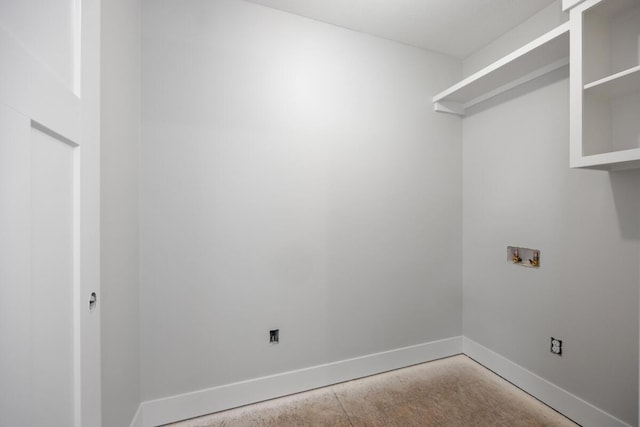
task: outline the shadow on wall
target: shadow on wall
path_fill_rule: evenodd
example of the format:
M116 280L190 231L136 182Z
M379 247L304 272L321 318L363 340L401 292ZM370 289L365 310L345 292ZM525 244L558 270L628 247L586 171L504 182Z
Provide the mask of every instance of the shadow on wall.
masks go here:
M625 239L640 240L640 169L610 172L610 181L616 209L621 236Z

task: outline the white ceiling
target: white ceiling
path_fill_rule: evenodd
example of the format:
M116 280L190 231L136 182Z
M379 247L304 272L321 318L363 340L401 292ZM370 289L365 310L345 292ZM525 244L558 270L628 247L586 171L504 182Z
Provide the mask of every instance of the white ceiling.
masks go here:
M554 2L554 0L247 0L249 1L328 23L427 49L451 55L462 59L484 46L508 30L516 26L537 12Z

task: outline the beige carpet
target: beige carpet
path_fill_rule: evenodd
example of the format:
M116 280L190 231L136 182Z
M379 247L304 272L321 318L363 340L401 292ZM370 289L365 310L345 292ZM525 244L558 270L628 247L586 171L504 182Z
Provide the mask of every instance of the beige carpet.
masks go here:
M353 381L243 407L173 424L174 427L291 426L448 426L454 427L481 426L577 426L574 423L467 357L460 355Z

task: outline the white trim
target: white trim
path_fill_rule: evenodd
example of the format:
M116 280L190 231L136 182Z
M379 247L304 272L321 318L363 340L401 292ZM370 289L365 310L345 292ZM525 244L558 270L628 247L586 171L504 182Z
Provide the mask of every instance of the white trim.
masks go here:
M130 424L130 427L143 427L143 404L141 403L138 407L138 408Z
M130 427L151 427L194 417L308 390L355 379L462 353L462 337L458 336L428 343L411 346L283 373L220 386L212 388L154 400L142 403Z
M586 427L593 426L630 427L630 425L624 422L530 371L520 366L469 338L463 337L463 353L486 367L569 418Z
M409 366L463 353L569 418L584 426L613 427L631 427L627 423L604 411L469 338L460 336L441 340L292 371L149 401L141 403L129 427L152 427L208 414L228 409L326 386Z

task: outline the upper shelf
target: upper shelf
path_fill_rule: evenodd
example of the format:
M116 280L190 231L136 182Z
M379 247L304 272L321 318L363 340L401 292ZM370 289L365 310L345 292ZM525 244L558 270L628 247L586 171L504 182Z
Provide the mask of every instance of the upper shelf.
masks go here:
M596 96L604 98L614 98L626 94L639 91L640 85L640 65L639 65L623 71L585 85L584 90Z
M569 22L559 26L529 43L461 81L448 89L433 97L435 111L464 115L467 108L491 98L499 94L564 66L569 63Z
M634 149L622 150L584 156L577 159L571 159L571 168L586 168L608 170L622 170L640 167L640 148L632 148Z

